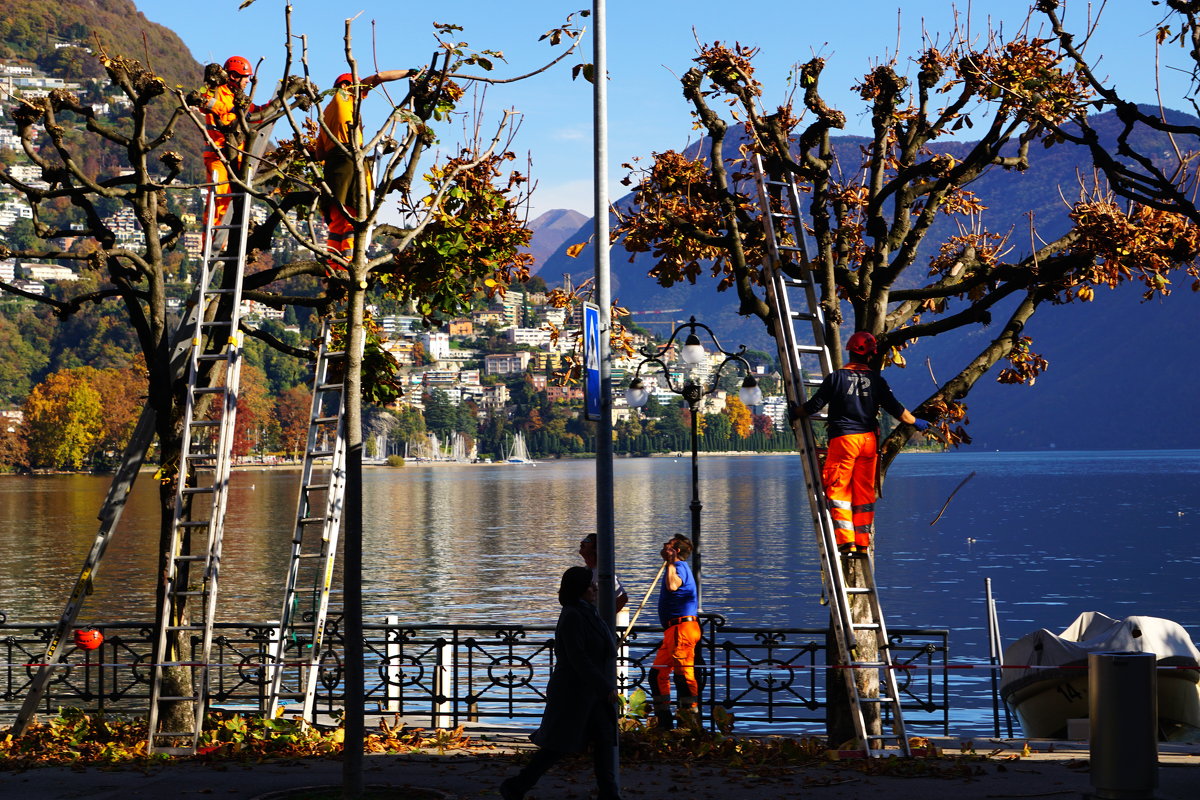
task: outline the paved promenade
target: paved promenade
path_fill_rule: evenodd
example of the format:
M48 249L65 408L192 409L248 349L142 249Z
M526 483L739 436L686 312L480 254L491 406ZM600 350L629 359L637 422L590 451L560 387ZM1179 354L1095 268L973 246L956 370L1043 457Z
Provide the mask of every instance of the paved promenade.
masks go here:
M989 755L985 760L956 759L958 741L936 740L949 758L887 764L872 761L866 770L835 761L808 768L733 769L726 767L636 764L621 768L624 800L677 800L684 798L731 800L852 800L875 797L891 800L936 800L940 798L1080 798L1092 790L1086 748L1077 743L1032 742L1032 754L1021 756L1023 741L975 740L976 753ZM217 766L183 763L142 771L56 768L0 774L0 800L87 798L99 799L156 798L179 800L210 798L255 798L293 788L341 782L341 763L333 760L317 759L252 765L230 764ZM449 798L495 798L498 782L515 770L516 759L530 749L510 735L492 739L493 749L438 755L371 755L366 758L365 783L394 787L403 799L402 786L440 789ZM1200 746L1161 746L1157 800L1195 800L1200 797ZM529 796L538 800L586 800L592 793L590 762L582 759L557 766Z

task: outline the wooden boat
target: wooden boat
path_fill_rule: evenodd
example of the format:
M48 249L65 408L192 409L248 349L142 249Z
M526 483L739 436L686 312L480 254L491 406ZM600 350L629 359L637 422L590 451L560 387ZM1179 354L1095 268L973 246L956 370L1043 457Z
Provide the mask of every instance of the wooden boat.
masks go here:
M1173 621L1148 616L1131 616L1119 621L1098 612L1084 612L1060 635L1044 629L1025 635L1004 650L1004 665L1028 665L1037 669L1005 668L1001 682L1000 696L1017 717L1027 738L1067 739L1068 720L1089 718L1088 654L1094 652L1155 652L1159 667L1175 667L1157 671L1157 697L1160 739L1166 741L1200 741L1200 654L1186 630Z

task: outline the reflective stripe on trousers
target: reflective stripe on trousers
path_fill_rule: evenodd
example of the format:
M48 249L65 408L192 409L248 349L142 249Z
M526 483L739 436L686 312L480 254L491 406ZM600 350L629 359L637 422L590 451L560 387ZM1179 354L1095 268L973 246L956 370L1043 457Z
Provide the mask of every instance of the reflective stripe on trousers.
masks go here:
M867 548L871 543L876 495L875 484L877 460L877 441L874 433L860 433L835 437L830 441L822 475L838 546L852 544Z

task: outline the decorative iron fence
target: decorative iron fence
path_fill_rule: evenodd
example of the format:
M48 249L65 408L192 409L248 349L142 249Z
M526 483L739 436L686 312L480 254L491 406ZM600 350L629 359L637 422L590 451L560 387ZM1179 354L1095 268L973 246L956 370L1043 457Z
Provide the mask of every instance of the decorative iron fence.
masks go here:
M553 626L401 624L395 617L384 623L365 625L366 701L369 709L399 713L411 724L445 728L468 722L498 723L527 720L531 727L543 712L545 686L553 664ZM760 628L728 626L720 615L702 615L703 639L697 651L697 671L703 677L702 704L710 713L718 704L735 715L738 732L801 732L824 723L827 630L816 628ZM103 646L91 651L68 648L56 678L49 684L42 705L45 714L69 706L114 713L145 714L148 704L153 625L143 622L116 622L93 626L104 634ZM891 629L893 662L918 668L900 671L900 685L907 725L912 733L949 734L949 698L947 676L948 631L944 629ZM215 626L209 682L211 705L255 711L266 706L271 644L277 630L270 623L224 624ZM0 655L4 660L0 686L0 726L13 722L53 627L7 623L0 614ZM630 638L618 663L623 694L649 688L649 668L660 639L657 628L639 628ZM331 713L342 708L342 633L335 619L319 663L317 713ZM284 697L299 691L309 638L299 628L288 640L284 662Z

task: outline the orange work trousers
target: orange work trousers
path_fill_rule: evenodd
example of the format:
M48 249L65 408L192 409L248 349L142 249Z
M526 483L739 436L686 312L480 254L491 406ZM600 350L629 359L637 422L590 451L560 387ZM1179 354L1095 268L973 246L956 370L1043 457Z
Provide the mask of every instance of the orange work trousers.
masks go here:
M651 674L652 692L658 698L669 698L672 672L681 679L689 695L679 697L680 706L695 706L699 693L699 688L694 671L695 649L701 638L701 630L697 621L689 620L670 626L665 630L662 643L654 658Z
M859 433L839 436L830 440L823 470L823 478L838 546L853 544L861 548L870 547L874 518L874 506L876 499L877 440L875 433Z
M326 243L326 251L332 256L347 256L353 248L354 242L354 231L353 222L337 202L331 201L326 209L324 216L328 231ZM326 264L330 270L346 271L344 267L330 258ZM353 209L346 208L351 214L355 213Z
M213 188L209 189L209 203L215 202L214 225L222 224L226 212L231 202L229 181L227 168L216 153L205 151L202 156L206 171L210 178L210 182L214 184Z

